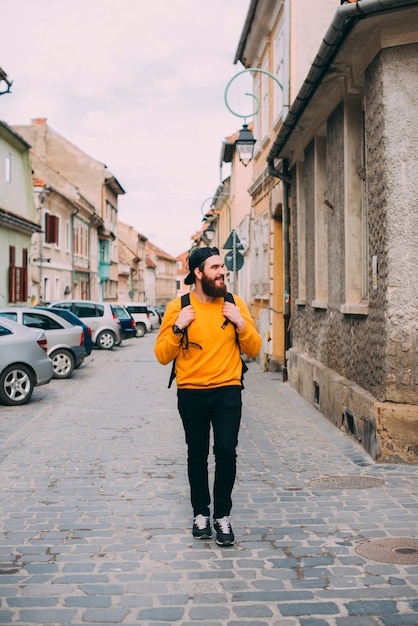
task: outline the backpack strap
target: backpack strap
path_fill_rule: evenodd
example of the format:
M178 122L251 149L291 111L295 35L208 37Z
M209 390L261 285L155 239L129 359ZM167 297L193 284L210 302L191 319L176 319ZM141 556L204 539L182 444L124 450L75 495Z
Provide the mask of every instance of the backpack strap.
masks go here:
M244 389L243 381L244 379L244 375L248 370L248 368L241 355L242 368L241 379L241 384ZM235 301L232 293L228 292L224 295L224 300L231 303L235 304ZM236 342L241 354L241 352L239 338L236 326L234 325L235 330ZM225 328L227 324L228 324L230 320L226 319L222 327Z

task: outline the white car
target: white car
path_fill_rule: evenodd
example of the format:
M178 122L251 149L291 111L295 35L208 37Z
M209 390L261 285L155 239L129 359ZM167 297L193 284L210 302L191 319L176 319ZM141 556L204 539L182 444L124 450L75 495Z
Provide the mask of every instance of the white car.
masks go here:
M52 361L47 354L47 340L43 330L27 328L10 320L2 318L0 322L0 400L4 405L15 406L26 404L30 400L35 386L43 385L49 383L53 376L53 366Z
M70 310L92 329L92 339L98 349L103 349L110 350L116 345L120 344L122 340L121 325L120 321L112 308L112 303L87 300L71 300L56 301L49 305L51 306Z
M128 303L124 303L123 305L133 318L137 329L137 337L143 337L146 332L152 332L152 327L147 303L139 302L130 302Z
M54 378L69 378L72 374L74 369L80 366L86 356L86 351L84 345L84 332L81 326L75 326L61 317L50 311L43 310L28 306L10 306L0 308L0 318L6 318L28 327L35 328L43 330L48 341L48 356L53 360Z

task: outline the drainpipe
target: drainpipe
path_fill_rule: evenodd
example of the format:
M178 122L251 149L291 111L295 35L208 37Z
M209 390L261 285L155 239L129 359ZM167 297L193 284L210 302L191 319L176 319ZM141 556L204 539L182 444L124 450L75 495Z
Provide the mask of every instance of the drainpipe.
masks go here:
M273 160L267 162L269 174L283 181L283 204L282 219L283 241L284 284L284 309L284 362L282 374L284 383L288 380L287 357L287 352L290 347L290 334L289 330L290 318L290 225L289 202L289 198L291 178L288 172L288 160L283 160L282 173L274 167Z
M75 271L75 259L74 240L75 216L80 212L80 208L73 206L74 210L71 215L71 274L72 278L71 293L71 297L74 298Z
M290 184L284 179L283 184L283 243L284 265L284 355L283 378L284 383L288 380L287 353L291 346L290 343L290 219L289 202ZM287 176L288 168L288 160L283 160L283 171Z

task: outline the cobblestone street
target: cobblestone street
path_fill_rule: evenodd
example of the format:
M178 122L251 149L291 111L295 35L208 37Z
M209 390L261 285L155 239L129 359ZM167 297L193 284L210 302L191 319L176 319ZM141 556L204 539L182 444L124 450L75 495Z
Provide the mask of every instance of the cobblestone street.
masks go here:
M167 390L170 368L159 365L152 354L156 332L128 342L110 352L95 350L70 380L57 380L35 390L31 403L21 408L0 407L1 534L0 543L0 623L13 625L122 624L198 626L418 626L418 466L376 464L354 441L336 429L283 382L279 373L262 372L258 363L250 363L245 382L243 421L238 452L238 472L231 518L237 542L230 548L220 548L213 539L199 542L192 538L184 436L177 410L175 385ZM383 559L365 541L397 539Z

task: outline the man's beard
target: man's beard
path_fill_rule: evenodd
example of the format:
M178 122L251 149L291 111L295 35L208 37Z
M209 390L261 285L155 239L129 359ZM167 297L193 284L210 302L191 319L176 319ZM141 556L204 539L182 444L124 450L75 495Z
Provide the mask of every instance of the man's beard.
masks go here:
M204 273L202 273L201 284L203 292L208 296L216 298L219 297L224 297L227 292L225 283L221 284L217 284L215 279L211 279L207 277Z

